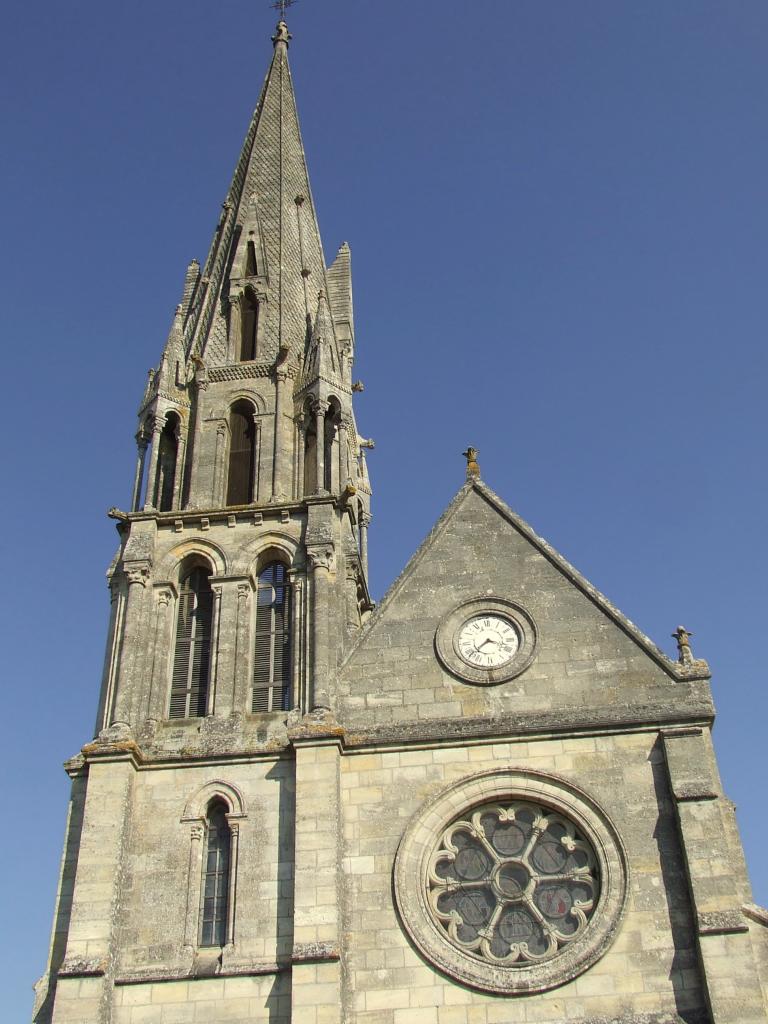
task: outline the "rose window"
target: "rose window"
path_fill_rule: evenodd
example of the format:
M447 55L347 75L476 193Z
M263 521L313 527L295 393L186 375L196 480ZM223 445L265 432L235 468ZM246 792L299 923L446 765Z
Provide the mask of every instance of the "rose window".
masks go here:
M599 895L599 874L593 848L570 820L558 812L530 802L503 802L483 805L457 819L444 829L427 867L428 904L435 918L451 943L463 951L486 962L518 968L549 959L583 932L592 914Z

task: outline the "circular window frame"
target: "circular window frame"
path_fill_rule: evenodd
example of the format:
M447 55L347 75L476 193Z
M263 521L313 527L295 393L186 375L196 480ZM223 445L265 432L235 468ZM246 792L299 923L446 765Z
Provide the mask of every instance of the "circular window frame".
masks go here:
M445 975L476 989L504 995L521 995L549 990L572 980L599 960L613 942L626 905L628 886L627 858L622 841L610 818L593 798L565 779L526 769L508 767L489 770L449 785L422 807L407 826L399 845L394 864L394 891L400 919L408 935L425 958ZM596 858L600 879L600 894L585 931L547 961L523 965L501 965L483 961L453 944L433 916L427 901L427 867L439 838L451 822L482 804L502 800L530 801L550 808L573 821L589 841Z
M442 618L435 633L435 649L439 660L450 673L465 682L476 685L497 685L513 679L529 667L535 655L538 635L536 624L530 613L519 604L490 595L463 602ZM512 658L500 667L473 667L461 654L458 643L460 631L469 620L484 614L499 616L511 623L519 638L519 646Z

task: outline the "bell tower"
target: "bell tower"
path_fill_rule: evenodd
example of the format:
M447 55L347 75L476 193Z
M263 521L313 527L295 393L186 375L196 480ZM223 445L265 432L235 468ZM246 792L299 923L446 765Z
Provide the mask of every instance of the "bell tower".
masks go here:
M288 60L290 34L281 20L273 37L274 55L233 176L205 265L191 261L159 366L151 371L139 410L138 451L131 511L110 513L118 520L121 546L110 576L115 612L97 732L133 736L170 718L202 718L241 714L243 699L253 707L306 712L327 705L327 674L333 652L342 651L370 608L364 555L370 511L370 488L352 406L353 327L349 246L343 243L332 266L326 268L309 182ZM282 652L268 677L281 693L253 694L241 651L267 548L285 589L279 621L292 622L294 634L281 637ZM188 609L187 636L171 635L181 607ZM177 579L172 552L182 552L191 573ZM165 685L169 662L178 693ZM186 670L179 663L182 641L186 646ZM187 693L182 700L183 671L187 672Z
M321 733L329 716L329 680L372 609L367 586L367 539L371 494L363 445L353 411L354 332L350 248L344 242L330 266L325 264L288 63L290 33L281 19L272 38L274 53L222 209L206 262L191 261L159 365L150 372L138 412L137 457L130 510L111 509L121 543L108 573L112 610L95 739L66 765L74 786L49 973L38 985L35 1022L113 1021L118 976L149 970L176 977L207 970L242 972L245 964L275 964L292 950L289 922L293 836L276 818L294 798L293 770L284 757L289 730L309 721ZM156 842L176 844L181 821L188 850L184 885L149 926L144 906L124 895L129 862L153 845L142 816L137 771L157 758L191 772L174 819L164 822ZM271 866L279 893L271 900L237 895L238 916L256 900L240 928L234 909L238 838L253 826L247 809L252 782L217 781L224 771L199 767L255 757L266 796L257 799L260 815L273 816ZM153 901L140 870L132 883Z

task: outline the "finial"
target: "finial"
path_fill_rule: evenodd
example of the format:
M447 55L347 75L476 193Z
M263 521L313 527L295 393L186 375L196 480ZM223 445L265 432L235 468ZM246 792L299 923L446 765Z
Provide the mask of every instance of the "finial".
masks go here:
M476 460L479 453L474 447L470 446L463 454L467 461L466 474L467 472L467 479L480 478L480 468Z
M272 39L273 44L276 46L281 42L286 44L287 46L292 37L288 30L285 22L281 21L276 27L276 32Z
M694 634L687 630L682 626L678 626L676 630L671 636L677 640L678 652L678 660L680 664L686 665L690 665L694 664L694 659L690 643L690 637Z
M279 43L285 43L287 46L292 37L289 32L285 19L285 13L286 9L293 5L298 0L278 0L270 5L280 13L280 19L277 25L275 35L271 38L275 47Z

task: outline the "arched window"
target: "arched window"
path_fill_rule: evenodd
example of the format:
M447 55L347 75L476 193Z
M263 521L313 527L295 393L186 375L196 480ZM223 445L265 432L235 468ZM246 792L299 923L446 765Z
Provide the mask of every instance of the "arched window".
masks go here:
M281 563L276 561L265 566L258 577L253 682L251 711L258 712L289 709L291 705L291 671L289 596L286 567Z
M180 587L169 715L170 718L201 717L206 716L208 692L211 650L213 595L210 582L210 570L198 566L186 576Z
M255 464L255 425L253 417L253 409L248 402L243 401L235 404L230 411L230 442L227 502L228 506L247 504L253 500L253 496Z
M226 816L228 809L222 801L214 801L209 806L206 821L206 831L201 893L199 945L203 947L217 947L226 945L230 880L231 832Z
M240 361L251 361L256 359L258 331L259 309L259 303L252 295L246 295L243 300L242 319L242 332L240 354Z
M169 414L160 435L153 503L154 507L161 511L171 511L173 504L174 488L177 464L179 419L173 414Z

